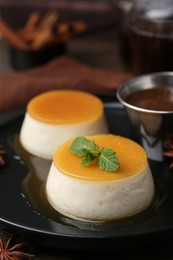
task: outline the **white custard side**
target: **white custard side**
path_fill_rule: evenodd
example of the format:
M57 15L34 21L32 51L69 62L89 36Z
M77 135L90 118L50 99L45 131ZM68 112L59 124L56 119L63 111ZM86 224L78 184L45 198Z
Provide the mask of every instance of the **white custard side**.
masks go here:
M37 120L30 116L30 115L27 111L21 128L19 139L20 137L20 142L25 150L26 150L30 153L40 157L48 159L52 159L55 152L60 145L69 139L74 138L80 135L93 135L101 133L107 133L108 130L104 114L103 114L96 118L92 120L74 124L50 124L43 122Z
M147 208L152 202L154 194L154 185L150 169L146 163L146 167L136 174L130 177L121 180L100 182L98 181L92 181L74 178L64 174L52 163L47 182L46 187L47 196L50 203L55 209L63 214L71 217L77 219L101 221L107 221L125 218L129 217Z
M52 159L54 153L59 146L66 141L79 135L93 135L103 133L107 133L108 129L104 113L103 102L97 97L89 93L75 90L56 90L54 91L49 91L41 94L31 99L27 106L27 110L25 116L21 129L19 138L21 144L25 150L34 155L48 159Z
M46 184L46 192L48 200L55 209L63 214L72 218L90 221L105 221L116 220L129 217L142 211L148 207L152 203L155 192L155 187L151 171L147 159L146 154L142 147L130 140L119 136L109 135L98 135L89 138L95 141L100 146L114 148L119 158L120 163L120 167L115 173L110 173L102 170L95 164L86 167L80 166L81 158L72 154L69 150L71 140L63 144L56 152L48 176Z

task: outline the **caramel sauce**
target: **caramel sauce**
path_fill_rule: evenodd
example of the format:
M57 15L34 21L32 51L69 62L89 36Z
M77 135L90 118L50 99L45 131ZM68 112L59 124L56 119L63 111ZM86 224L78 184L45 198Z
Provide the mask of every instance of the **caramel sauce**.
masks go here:
M137 91L131 94L127 97L125 101L130 104L137 107L145 109L153 110L158 111L173 111L173 88L164 87L166 88L164 88L158 87L154 88L146 89L138 91Z
M154 214L158 209L162 203L164 194L156 194L152 205L148 208L142 212L127 218L119 220L101 223L103 222L96 222L98 221L87 222L76 220L69 218L56 211L49 203L46 196L45 187L47 178L52 161L40 158L36 156L30 154L22 148L19 141L18 136L13 136L12 140L10 140L11 146L15 153L19 155L20 160L22 160L28 170L24 175L25 177L21 184L21 191L25 200L29 207L32 207L34 213L42 216L59 223L75 226L80 229L85 230L104 230L108 229L112 230L112 228L120 227L130 225L143 221Z
M72 90L59 90L55 91L50 91L39 95L33 98L28 104L27 108L27 112L35 119L42 122L50 124L68 124L79 123L87 121L92 120L99 117L103 114L103 105L101 100L97 97L91 94L85 92Z
M81 158L75 155L70 152L70 147L73 140L68 141L64 144L60 146L60 147L57 151L54 156L54 162L57 168L64 173L73 177L90 180L91 181L111 181L118 180L129 177L136 174L146 166L147 160L146 154L144 150L141 146L129 139L119 136L109 134L111 135L101 135L91 136L87 138L93 140L94 140L97 145L102 149L104 147L108 147L113 149L117 154L119 159L120 167L116 172L110 172L102 170L97 166L95 162L86 167L81 165Z

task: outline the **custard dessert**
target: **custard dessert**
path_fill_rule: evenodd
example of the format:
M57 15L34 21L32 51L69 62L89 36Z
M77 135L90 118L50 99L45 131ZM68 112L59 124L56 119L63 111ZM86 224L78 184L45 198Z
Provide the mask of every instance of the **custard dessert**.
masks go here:
M66 141L79 135L94 135L108 132L107 124L105 118L103 104L101 100L97 97L95 95L80 91L70 90L58 90L56 91L52 91L46 92L35 97L28 103L26 112L19 136L20 142L24 149L30 153L37 156L48 159L52 159L55 152L60 145Z
M148 163L146 154L143 148L135 142L129 139L117 135L107 134L86 137L90 140L93 140L100 148L109 147L117 154L120 167L115 172L110 172L100 169L94 160L92 163L85 167L81 165L81 157L75 155L71 153L70 148L74 140L75 139L69 140L60 146L54 155L46 183L46 195L49 202L55 210L66 216L76 219L87 221L108 221L117 220L129 217L142 211L151 205L154 197L155 189L153 178Z

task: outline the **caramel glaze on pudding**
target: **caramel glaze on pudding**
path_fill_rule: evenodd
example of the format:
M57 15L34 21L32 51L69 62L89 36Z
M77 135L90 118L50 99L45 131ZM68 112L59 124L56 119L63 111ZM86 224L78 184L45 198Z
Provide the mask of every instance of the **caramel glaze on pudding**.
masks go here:
M107 125L105 120L103 104L101 100L94 95L85 92L72 90L59 90L53 91L46 92L35 97L28 103L26 114L22 126L20 134L20 141L24 149L32 154L43 158L52 159L54 153L60 144L81 134L84 135L93 135L103 133L107 133L108 131Z
M46 185L46 192L48 200L55 209L63 214L72 218L90 221L108 221L126 218L144 210L152 203L154 195L154 184L151 172L147 160L146 153L142 147L129 139L114 135L105 134L87 137L89 139L94 140L99 147L111 147L117 154L119 159L120 167L116 172L109 172L102 170L94 163L86 167L81 165L81 158L71 153L69 149L73 140L69 140L59 147L54 156L52 164L49 173Z

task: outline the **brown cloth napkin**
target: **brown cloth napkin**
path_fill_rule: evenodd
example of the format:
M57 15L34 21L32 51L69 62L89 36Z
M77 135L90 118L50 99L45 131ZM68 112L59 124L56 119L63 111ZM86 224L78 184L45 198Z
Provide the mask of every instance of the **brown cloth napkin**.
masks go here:
M60 57L53 60L45 65L35 68L27 70L21 72L5 73L0 73L0 111L4 111L19 106L26 104L32 97L42 92L55 89L74 89L87 91L91 93L99 94L107 92L114 92L119 85L126 80L132 77L132 75L104 69L96 68L83 64L67 55L65 55Z

